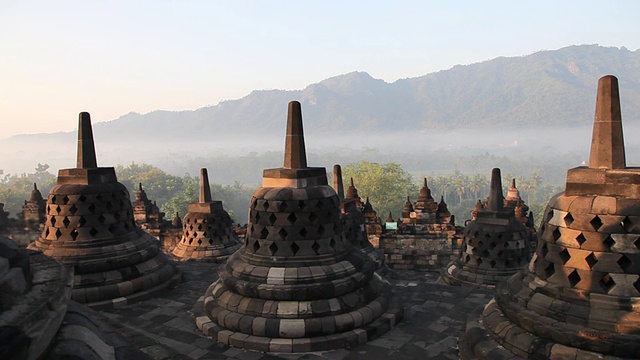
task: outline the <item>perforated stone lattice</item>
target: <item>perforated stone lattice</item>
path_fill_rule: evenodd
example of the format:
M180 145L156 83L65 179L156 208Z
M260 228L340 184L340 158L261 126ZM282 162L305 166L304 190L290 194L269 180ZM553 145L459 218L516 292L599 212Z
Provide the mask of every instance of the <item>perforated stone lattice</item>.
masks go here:
M350 243L344 236L340 213L335 210L339 203L338 197L334 194L332 197L315 199L311 198L300 200L269 200L257 197L252 198L249 214L250 221L245 242L245 250L260 255L281 257L325 255L344 250ZM304 189L299 189L295 191L304 191Z
M546 223L541 234L537 252L538 256L534 264L535 273L542 279L559 286L592 292L611 295L640 296L639 280L640 266L640 216L631 211L616 213L619 207L615 208L617 198L600 196L582 197L576 202L577 197L569 197L562 195L551 201L545 212ZM597 204L612 204L610 211L603 211Z

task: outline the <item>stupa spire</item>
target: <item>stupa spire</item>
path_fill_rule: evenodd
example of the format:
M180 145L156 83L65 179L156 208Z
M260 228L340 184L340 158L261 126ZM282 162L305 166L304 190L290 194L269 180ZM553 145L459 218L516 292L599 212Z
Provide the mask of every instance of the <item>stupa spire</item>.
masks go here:
M79 115L78 140L77 159L77 168L85 169L88 168L97 168L97 163L90 116L89 112L81 112Z
M200 177L200 184L199 201L200 203L204 203L211 202L212 198L209 181L207 169L202 167Z
M307 168L306 152L304 138L302 121L301 106L298 101L291 101L288 106L287 129L285 143L285 149L284 168L289 168L293 169L300 168Z
M344 200L345 199L343 183L342 177L341 166L337 164L335 164L333 168L333 187L337 194L340 200Z
M599 81L598 85L593 132L589 164L589 168L624 169L626 165L624 142L622 127L619 91L617 77L610 75L602 77Z
M504 206L504 199L502 191L501 173L499 168L493 168L492 171L490 187L490 193L488 201L488 209L492 211L499 211L503 210Z

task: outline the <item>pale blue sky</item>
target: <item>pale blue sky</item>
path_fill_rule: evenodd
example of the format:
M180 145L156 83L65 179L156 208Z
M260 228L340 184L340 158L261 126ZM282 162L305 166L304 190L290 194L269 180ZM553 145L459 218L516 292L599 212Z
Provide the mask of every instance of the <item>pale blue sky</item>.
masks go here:
M216 104L221 100L241 98L255 89L300 89L329 77L358 70L389 82L501 56L517 56L579 44L598 44L608 46L625 46L631 50L640 49L640 1L334 1L63 1L0 0L0 138L19 133L50 132L75 129L78 111L91 111L94 121L111 120L130 111L145 113L156 109L181 110Z

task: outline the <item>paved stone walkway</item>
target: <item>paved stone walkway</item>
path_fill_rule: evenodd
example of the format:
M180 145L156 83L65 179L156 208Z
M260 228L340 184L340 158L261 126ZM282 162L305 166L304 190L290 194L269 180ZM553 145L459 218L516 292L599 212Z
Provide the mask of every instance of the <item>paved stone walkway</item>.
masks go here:
M434 283L439 274L408 271L395 271L386 275L405 305L404 318L396 327L381 337L366 344L349 349L342 349L318 353L296 354L268 354L229 347L218 343L202 335L197 331L193 318L193 306L198 298L203 295L206 289L217 277L215 264L181 263L180 267L184 275L183 282L174 289L155 299L101 313L113 327L130 342L154 359L203 359L275 360L322 359L332 360L351 359L373 360L378 359L457 359L457 341L466 323L467 316L476 308L487 303L491 297L491 293L487 291L448 286Z

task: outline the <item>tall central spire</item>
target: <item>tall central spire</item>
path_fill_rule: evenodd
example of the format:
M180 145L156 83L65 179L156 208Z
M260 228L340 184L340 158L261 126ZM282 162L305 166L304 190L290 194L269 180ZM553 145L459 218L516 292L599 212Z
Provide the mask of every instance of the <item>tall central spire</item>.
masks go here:
M610 75L601 78L598 83L598 87L592 141L589 164L589 168L624 169L626 164L623 133L622 128L620 102L618 83L617 77Z
M212 198L209 181L208 177L208 173L206 168L202 168L201 170L200 179L200 184L199 201L200 203L204 203L211 202Z
M85 169L90 168L97 168L97 163L90 117L89 112L81 112L79 115L78 140L77 159L77 168Z
M285 149L284 168L296 169L299 168L307 168L306 150L304 140L301 109L301 104L297 101L291 101L288 106L287 130L285 144Z
M342 176L341 167L339 164L335 164L333 168L333 187L341 201L345 199L343 183Z
M493 168L492 171L490 186L490 193L488 201L488 209L492 211L502 211L504 207L504 199L502 191L501 173L499 168Z

